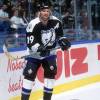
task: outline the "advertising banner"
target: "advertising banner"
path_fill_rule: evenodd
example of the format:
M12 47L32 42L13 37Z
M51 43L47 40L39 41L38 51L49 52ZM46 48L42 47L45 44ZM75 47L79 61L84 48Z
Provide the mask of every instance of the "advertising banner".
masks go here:
M72 47L67 51L61 51L59 48L57 51L57 72L55 85L55 89L54 93L58 93L63 92L63 91L68 89L69 88L65 86L69 86L68 84L70 83L70 90L74 88L71 86L74 84L74 86L75 89L75 87L81 86L95 82L96 82L100 81L100 43L98 42L94 42L96 43L90 43L78 44L72 45ZM8 58L7 57L4 53L0 53L0 100L21 100L19 99L10 99L14 97L20 96L21 92L21 88L23 83L23 76L22 74L25 67L26 62L25 59L12 60ZM41 66L40 68L37 75L35 88L34 86L33 88L33 92L36 91L41 90L43 87L43 70ZM20 57L21 56L25 55L28 52L25 50L23 51L17 51L11 52L12 55ZM65 87L67 88L63 88L63 86ZM78 84L75 84L75 82Z

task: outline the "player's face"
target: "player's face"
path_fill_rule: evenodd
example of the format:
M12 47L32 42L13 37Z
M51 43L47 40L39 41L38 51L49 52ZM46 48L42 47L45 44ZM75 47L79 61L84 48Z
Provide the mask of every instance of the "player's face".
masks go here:
M48 19L50 15L50 9L42 9L40 12L40 18L44 21L48 21Z

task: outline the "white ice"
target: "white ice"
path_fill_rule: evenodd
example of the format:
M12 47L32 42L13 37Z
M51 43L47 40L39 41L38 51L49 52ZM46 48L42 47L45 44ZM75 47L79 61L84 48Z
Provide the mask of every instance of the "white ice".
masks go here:
M95 83L81 87L76 89L65 92L59 94L53 95L52 100L100 100L100 82L96 83Z

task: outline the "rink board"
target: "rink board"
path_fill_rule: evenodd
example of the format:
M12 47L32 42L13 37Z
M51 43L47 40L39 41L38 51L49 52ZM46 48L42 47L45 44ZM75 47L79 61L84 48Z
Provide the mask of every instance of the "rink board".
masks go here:
M100 82L100 42L95 42L95 41L91 43L81 43L73 44L71 48L67 52L63 52L59 49L58 51L57 49L57 62L58 68L56 78L55 86L54 90L54 94L58 94L62 92L67 91L90 84L98 82ZM12 61L7 58L4 53L1 52L0 54L0 58L4 58L2 59L0 59L0 73L1 71L0 78L0 100L20 100L21 89L23 81L23 75L22 77L23 68L25 65L26 61L23 59L15 61ZM33 89L30 100L34 99L37 100L42 97L43 85L43 70L40 68L38 73L35 86ZM25 49L24 51L12 51L11 54L17 56L25 55L27 53Z

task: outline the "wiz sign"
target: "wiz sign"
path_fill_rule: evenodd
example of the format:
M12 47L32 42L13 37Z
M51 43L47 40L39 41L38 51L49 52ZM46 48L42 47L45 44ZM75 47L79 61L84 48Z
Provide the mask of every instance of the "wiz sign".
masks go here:
M70 50L70 52L68 51L63 51L65 52L59 51L57 51L57 69L58 67L57 71L56 80L59 79L63 72L63 67L64 69L65 77L70 77L71 73L73 75L77 75L88 72L88 62L85 62L85 60L87 56L88 52L86 47L81 47L83 48L75 48ZM43 72L42 68L40 68L37 76L40 81L43 82L43 77L40 76L43 76ZM72 61L72 65L71 63Z

